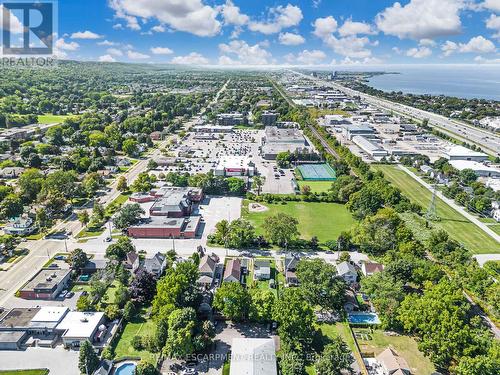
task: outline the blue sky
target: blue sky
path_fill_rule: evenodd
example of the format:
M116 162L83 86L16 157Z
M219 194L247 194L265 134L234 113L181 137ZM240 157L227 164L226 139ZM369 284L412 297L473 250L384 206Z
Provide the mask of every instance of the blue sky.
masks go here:
M59 0L59 25L58 54L72 59L108 61L205 64L220 65L315 65L348 64L370 65L381 64L468 63L500 63L500 0L403 0L396 2L388 0L200 0Z

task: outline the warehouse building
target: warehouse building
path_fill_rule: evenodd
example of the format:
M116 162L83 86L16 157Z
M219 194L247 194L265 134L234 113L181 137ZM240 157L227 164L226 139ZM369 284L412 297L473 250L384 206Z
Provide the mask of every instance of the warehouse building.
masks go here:
M200 227L201 220L201 216L191 216L187 217L176 218L152 217L146 221L128 228L128 235L135 238L195 238Z
M466 169L470 169L474 171L478 177L485 177L500 178L500 168L488 165L474 161L464 160L451 160L450 163L453 167L460 171Z
M298 151L302 152L310 150L301 130L295 127L290 127L284 128L275 126L271 126L265 128L265 135L262 140L261 156L265 159L270 160L274 160L279 153L287 151L291 153Z
M463 160L480 162L488 160L488 155L484 153L471 150L462 146L457 145L453 145L445 151L445 156L449 161L456 160Z
M343 125L342 128L342 133L344 137L350 140L351 140L356 136L368 136L373 135L375 134L375 130L371 127L367 125Z
M388 152L377 144L362 136L357 135L352 138L353 143L354 143L361 149L372 157L375 158L380 158L384 157L388 155Z

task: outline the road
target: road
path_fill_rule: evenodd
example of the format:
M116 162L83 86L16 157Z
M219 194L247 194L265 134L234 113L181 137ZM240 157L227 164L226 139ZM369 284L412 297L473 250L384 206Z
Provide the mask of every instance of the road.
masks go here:
M484 223L479 220L468 212L462 207L456 204L453 200L446 197L444 195L442 192L436 190L436 196L442 200L465 217L498 242L500 247L500 236L492 230ZM402 165L398 165L399 168L409 175L419 183L426 188L431 192L433 192L434 188L414 173Z
M482 148L484 152L494 156L500 156L500 136L486 130L469 125L459 121L450 119L440 115L383 99L351 89L337 83L327 81L300 73L292 70L293 73L315 81L321 82L321 84L338 90L350 96L358 96L368 103L380 108L404 115L421 121L425 119L429 119L429 125L436 128L452 137L468 143L473 143Z

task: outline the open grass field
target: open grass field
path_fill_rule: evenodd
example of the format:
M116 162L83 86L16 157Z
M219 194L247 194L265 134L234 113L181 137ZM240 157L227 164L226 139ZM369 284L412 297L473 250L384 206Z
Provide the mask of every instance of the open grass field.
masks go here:
M7 371L0 370L0 374L3 375L45 375L49 373L49 370L45 369L35 369L31 370L5 370Z
M65 115L57 115L47 114L45 115L39 115L38 118L38 123L42 124L46 124L61 123L67 118L71 116Z
M496 224L495 225L491 225L488 227L496 233L500 235L500 224Z
M244 219L248 220L255 226L257 235L264 234L263 226L264 220L268 217L277 214L286 214L296 218L299 222L299 231L303 239L310 240L313 236L317 236L320 243L330 240L336 239L342 231L349 230L355 221L344 205L332 203L304 202L286 202L286 204L275 204L261 203L270 209L264 212L249 212L248 209L249 200L243 200L242 215Z
M362 333L364 338L368 337L367 340L357 338L358 344L362 353L369 356L376 356L388 347L391 347L398 352L399 355L406 359L412 371L412 374L419 375L428 375L435 371L434 364L418 350L417 343L412 337L406 336L386 336L382 330L375 330L371 333L368 329L355 328L354 333Z
M491 237L473 223L459 213L439 198L436 199L436 212L440 220L431 224L436 228L441 228L447 231L451 237L461 243L473 253L500 253L500 245ZM387 179L397 187L401 189L408 198L426 209L430 204L432 197L432 193L403 171L392 165L372 165L373 169L382 171Z
M140 336L153 334L155 327L154 322L150 319L146 319L142 316L138 316L132 321L127 323L117 344L115 350L115 360L126 357L137 357L154 364L157 358L157 354L149 352L145 350L138 351L133 348L131 343L134 336L138 335Z
M297 183L300 189L302 189L302 186L307 185L311 188L311 192L314 193L318 193L327 192L330 188L332 184L332 181L306 181L298 180Z

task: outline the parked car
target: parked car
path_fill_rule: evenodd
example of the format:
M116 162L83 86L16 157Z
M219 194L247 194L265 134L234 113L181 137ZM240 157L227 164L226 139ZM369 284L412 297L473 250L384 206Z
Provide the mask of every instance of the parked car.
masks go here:
M75 293L71 291L66 294L66 298L71 298L73 297Z

